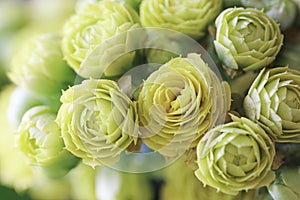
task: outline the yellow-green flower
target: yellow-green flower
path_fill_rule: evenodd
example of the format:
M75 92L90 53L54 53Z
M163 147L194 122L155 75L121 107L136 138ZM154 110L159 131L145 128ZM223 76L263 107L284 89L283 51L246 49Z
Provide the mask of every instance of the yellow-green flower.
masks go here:
M278 142L300 142L300 71L291 69L287 67L277 67L269 70L263 69L259 74L252 84L244 101L244 109L247 117L257 122Z
M114 36L139 27L139 18L137 13L130 7L124 3L120 3L107 1L99 1L101 2L87 4L75 15L70 18L66 23L63 30L64 37L63 38L62 47L65 58L69 64L79 75L87 78L91 77L95 78L106 77L118 77L132 67L132 62L136 52L131 52L122 56L119 58L114 58L114 55L121 52L126 53L126 41L123 37L113 38ZM109 44L99 49L96 48L105 43L108 39L112 39ZM94 52L99 59L91 63L90 59L92 59L96 56L90 54ZM84 64L86 60L89 64Z
M56 119L56 115L49 107L45 106L37 106L30 109L24 114L21 122L18 128L17 141L17 146L26 157L29 164L36 166L40 166L51 177L60 177L65 175L71 169L77 164L79 158L77 158L64 148L64 144L63 140L61 136L61 131L58 125L55 120Z
M255 189L268 185L275 179L275 173L270 169L275 155L275 149L273 143L265 131L258 125L246 118L239 118L232 115L232 122L222 125L208 131L198 144L197 149L197 163L199 168L195 172L195 174L199 180L203 182L204 185L208 185L226 194L236 195L241 191Z
M245 9L243 8L228 8L221 13L217 18L215 22L216 28L216 37L214 43L217 54L222 63L227 67L231 69L247 71L260 69L268 65L274 61L276 56L281 48L283 40L283 35L282 35L278 24L272 19L266 15L263 11L250 8Z
M223 86L217 77L209 67L201 58L199 54L190 54L185 58L177 57L164 64L156 71L151 74L144 82L139 92L137 101L138 105L138 113L140 120L140 130L146 144L151 148L166 156L174 156L179 155L189 148L195 146L200 137L211 127L219 123L223 123L222 119L226 111L227 100L225 96Z
M62 130L62 136L67 149L75 155L83 159L84 163L93 167L101 165L110 165L116 163L119 159L120 153L128 147L132 142L136 142L138 128L137 123L138 118L136 113L135 104L121 91L116 82L105 79L91 79L84 81L80 84L72 87L64 92L61 98L62 105L58 113L57 120Z
M181 158L177 160L169 166L163 169L162 168L162 172L164 183L161 189L161 199L164 200L171 200L169 199L176 200L209 200L207 199L216 200L251 200L255 199L255 190L251 190L247 192L241 192L237 195L228 195L216 190L215 188L208 186L204 187L202 183L197 178L194 173L193 169L187 164L189 157L185 153Z
M61 35L54 33L47 33L45 34L38 35L27 40L21 45L17 53L13 56L12 61L12 67L9 75L12 80L15 84L25 86L30 90L40 94L46 95L51 97L55 96L60 95L61 90L66 88L74 83L75 74L71 68L67 64L63 59L63 55L61 49Z
M192 1L180 0L181 1L173 0L166 1L162 0L143 0L140 6L140 14L141 22L144 27L157 27L169 29L181 32L195 39L199 39L205 35L207 25L213 21L217 15L221 12L222 4L222 0L196 0Z

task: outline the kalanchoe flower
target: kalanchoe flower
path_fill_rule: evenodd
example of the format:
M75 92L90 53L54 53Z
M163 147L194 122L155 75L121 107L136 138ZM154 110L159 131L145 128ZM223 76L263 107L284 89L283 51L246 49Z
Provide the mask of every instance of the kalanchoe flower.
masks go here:
M225 90L215 74L201 58L200 55L193 53L184 58L178 57L171 60L162 66L156 71L151 74L144 82L138 94L138 113L140 120L140 130L145 142L149 147L165 156L170 157L179 155L189 148L195 146L200 136L204 134L208 129L218 123L223 123L228 101L225 94Z
M100 45L114 36L139 27L139 18L137 13L129 6L124 3L111 2L107 1L99 1L101 2L87 4L75 15L68 20L65 25L63 31L64 35L62 45L62 47L65 58L71 67L80 75L87 78L91 77L95 78L106 77L118 77L132 67L132 62L136 52L131 52L121 57L115 62L108 66L102 64L110 62L115 51L120 51L120 49L125 52L125 41L119 38L112 42L110 46L106 46L98 50L100 54L107 54L109 55L100 59L101 62L97 64L100 71L103 72L100 77L93 77L93 72L89 72L85 67L91 67L86 65L82 66L83 62L87 60L92 52Z
M270 17L279 23L280 25L281 30L285 30L291 26L294 22L297 14L297 10L296 5L293 1L294 0L265 0L261 1L253 0L241 0L242 5L246 7L251 7L259 9L263 9L264 12Z
M74 82L75 74L71 68L67 64L63 59L63 55L61 49L61 36L55 33L45 33L26 40L19 50L19 52L14 55L12 62L12 68L9 74L12 81L18 85L21 85L26 87L30 90L43 95L51 96L60 95L61 89L66 88Z
M217 18L215 22L216 28L216 38L214 43L217 54L222 63L227 67L234 70L240 70L247 71L260 69L268 65L273 62L282 45L283 37L280 31L279 25L262 11L251 8L243 9L245 8L228 8L221 13Z
M251 200L255 199L255 190L251 190L247 192L243 191L236 195L229 195L218 191L214 188L209 186L204 187L202 183L198 180L193 171L187 164L188 157L184 154L183 156L171 165L163 169L162 172L164 179L164 183L161 189L161 199L166 200L170 199L175 200L195 200L197 199L202 200L206 199L219 200Z
M58 113L57 120L62 130L62 136L67 149L75 155L83 159L84 163L93 167L103 165L107 166L116 163L120 157L120 153L128 147L132 142L136 142L138 128L137 124L138 120L134 103L120 89L114 81L103 79L92 79L84 81L80 84L72 87L64 92L61 98L62 105Z
M300 190L299 192L300 185L300 167L282 167L284 168L278 170L278 173L275 181L268 187L268 191L273 200L280 200L285 199L292 200L296 200L300 199Z
M199 39L205 35L207 25L213 21L217 15L221 12L222 4L222 0L206 0L184 1L185 0L177 1L173 0L169 1L159 0L143 0L140 7L140 14L141 22L144 27L157 27L169 29L181 32L195 39Z
M24 115L20 124L18 128L18 133L16 137L17 146L26 157L29 163L35 166L40 166L51 177L59 177L63 176L69 172L77 164L79 159L77 158L64 148L64 143L61 137L61 131L58 125L55 121L56 115L49 107L45 106L37 106L28 110Z
M244 100L244 109L247 117L257 122L278 142L300 142L300 72L296 70L290 69L287 67L278 67L269 70L263 69L253 83L249 90L247 95Z
M233 121L223 125L221 125L207 132L197 145L197 163L199 168L195 172L195 174L199 180L203 182L204 185L209 185L226 194L237 195L239 191L254 189L266 186L274 180L275 176L274 172L271 171L271 167L275 153L274 145L265 131L258 125L246 118L240 118L232 116Z

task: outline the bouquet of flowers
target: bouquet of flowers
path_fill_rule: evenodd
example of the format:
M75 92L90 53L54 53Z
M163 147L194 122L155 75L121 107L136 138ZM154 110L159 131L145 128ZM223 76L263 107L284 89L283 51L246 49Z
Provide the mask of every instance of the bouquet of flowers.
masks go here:
M44 1L33 0L29 1L4 1L0 8L10 11L3 15L3 24L0 28L0 41L5 41L0 59L0 183L14 189L20 193L24 192L34 199L96 199L103 200L130 199L134 200L215 199L242 200L259 199L263 200L300 199L300 87L300 2L296 0L196 0L192 1L160 0L92 0Z

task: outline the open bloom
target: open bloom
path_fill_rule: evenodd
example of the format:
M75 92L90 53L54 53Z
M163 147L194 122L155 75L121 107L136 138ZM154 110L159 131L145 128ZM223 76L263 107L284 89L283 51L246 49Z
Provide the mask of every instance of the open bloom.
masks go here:
M136 113L135 104L120 89L114 81L103 79L91 79L84 81L80 84L72 87L64 92L61 98L62 105L59 110L57 120L62 130L62 136L67 149L75 155L83 159L84 163L93 167L103 165L107 166L116 163L119 159L120 153L128 147L132 142L136 141L138 128L137 123L138 118Z
M245 8L228 8L221 13L217 18L215 22L216 28L216 38L214 43L217 54L222 63L227 67L236 70L240 70L247 71L260 69L268 65L274 61L282 45L283 37L280 30L279 25L262 11L251 8L243 9Z
M220 191L227 194L236 195L241 191L259 188L263 186L267 186L275 178L275 174L271 171L271 167L275 153L274 145L269 137L261 127L249 119L232 116L232 122L219 126L207 132L197 145L197 163L199 168L195 172L195 174L199 180L203 182L204 185L208 185L215 188Z
M195 199L203 200L207 199L216 200L253 200L255 197L255 190L250 190L247 192L243 191L236 195L231 195L219 192L214 188L209 186L204 187L202 183L197 178L194 173L193 169L187 165L190 158L188 154L185 154L169 166L163 169L162 172L165 182L161 190L161 196L163 200L169 200L167 199L178 200L197 200Z
M144 27L157 27L169 29L181 32L195 39L199 39L205 35L207 25L213 21L217 15L221 12L222 4L222 0L198 0L190 1L182 0L178 1L172 0L167 1L161 0L143 0L140 7L140 14L141 22Z
M138 113L140 120L140 130L146 144L154 150L168 157L179 155L189 148L195 146L200 136L204 134L208 129L218 123L223 123L222 118L225 114L227 101L223 86L214 73L201 58L200 55L192 53L185 58L180 57L174 58L162 66L156 71L151 74L144 82L140 89L137 100L138 106Z
M30 90L39 94L50 96L52 96L56 94L60 95L61 89L64 89L73 84L75 76L75 74L71 68L67 64L63 59L63 55L61 49L61 36L55 33L45 33L34 37L24 41L24 43L19 50L14 56L12 60L12 67L9 75L12 80L15 84L25 86Z
M296 70L290 69L287 67L278 67L269 70L263 69L252 84L251 88L249 90L247 95L244 100L244 109L247 117L257 122L278 142L300 142L300 72Z
M114 58L113 55L117 52L121 54L126 52L126 39L119 37L110 41L109 44L101 48L101 46L106 41L114 36L139 27L139 18L137 13L130 7L124 3L120 3L107 1L99 1L101 2L87 4L76 14L67 21L63 30L64 37L63 38L62 47L65 58L71 67L81 76L87 78L91 77L95 78L106 77L116 77L121 75L130 68L135 55L135 53L131 52L122 56L119 58ZM97 61L90 63L89 59L92 59L97 56ZM98 70L97 77L95 77L94 70ZM88 60L88 64L84 64L86 60ZM96 54L91 56L92 51ZM95 48L100 46L100 49Z
M64 143L61 137L61 131L59 127L55 121L56 115L49 107L45 106L37 106L28 110L24 115L20 124L18 128L17 141L17 146L26 157L28 162L33 165L39 166L43 168L49 176L54 177L59 177L64 175L77 164L79 158L77 158L64 148Z

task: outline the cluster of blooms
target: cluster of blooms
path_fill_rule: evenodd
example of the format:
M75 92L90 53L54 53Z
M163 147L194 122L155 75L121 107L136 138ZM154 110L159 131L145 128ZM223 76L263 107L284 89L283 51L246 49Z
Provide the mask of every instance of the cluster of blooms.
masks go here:
M67 188L60 198L119 199L191 199L279 199L300 199L299 179L300 173L300 62L298 55L300 48L300 1L294 0L262 1L258 5L252 1L201 0L187 1L142 0L108 1L71 0L53 27L35 28L31 25L15 36L15 46L5 73L10 80L5 80L9 85L0 90L0 175L6 173L4 169L18 162L22 169L16 169L20 175L18 182L9 177L0 181L20 190L36 187L39 183L33 180L36 173L43 174L44 180L51 180L53 185L62 180ZM126 155L137 154L143 155L152 151L163 157L164 161L160 171L140 176L116 173L105 167L127 166ZM161 179L166 181L156 198L150 181ZM80 176L86 176L86 186L76 192ZM288 45L298 45L291 51ZM170 159L176 162L168 167ZM73 191L71 198L66 190ZM137 162L144 162L143 158Z

